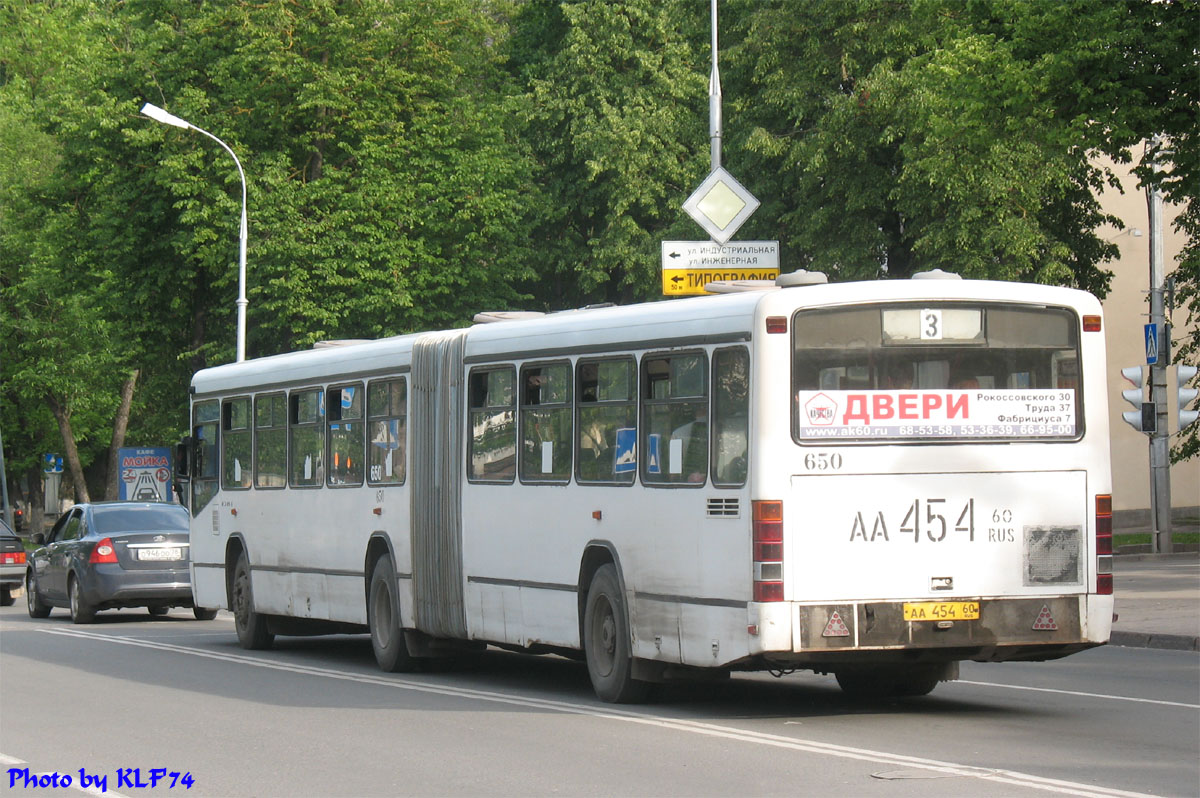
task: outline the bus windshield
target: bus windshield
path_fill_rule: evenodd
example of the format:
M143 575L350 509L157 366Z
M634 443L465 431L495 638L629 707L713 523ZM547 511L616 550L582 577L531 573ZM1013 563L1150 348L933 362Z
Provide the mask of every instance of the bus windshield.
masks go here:
M799 311L793 319L793 431L797 442L844 441L887 441L1056 439L1073 440L1082 434L1078 326L1074 312L1052 307L928 302L920 304L891 304Z

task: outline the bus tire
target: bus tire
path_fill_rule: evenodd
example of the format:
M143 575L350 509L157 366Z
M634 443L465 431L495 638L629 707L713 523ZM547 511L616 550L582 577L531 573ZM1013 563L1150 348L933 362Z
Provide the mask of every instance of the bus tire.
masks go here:
M650 684L632 678L631 636L624 600L614 564L606 563L595 572L588 591L583 628L584 635L583 646L589 674L596 695L604 701L611 703L637 703L646 699Z
M244 551L239 557L235 566L231 592L231 608L234 615L236 632L241 647L248 650L264 650L272 647L274 636L269 629L267 617L254 611L250 568Z
M379 667L386 672L412 672L420 669L420 663L418 659L410 655L400 621L396 596L396 580L394 568L390 556L384 555L378 559L372 572L368 595L367 615L373 651Z
M872 701L903 697L919 697L929 694L936 686L945 670L945 666L940 664L931 665L885 666L869 669L840 670L835 673L836 680L844 693L852 699Z

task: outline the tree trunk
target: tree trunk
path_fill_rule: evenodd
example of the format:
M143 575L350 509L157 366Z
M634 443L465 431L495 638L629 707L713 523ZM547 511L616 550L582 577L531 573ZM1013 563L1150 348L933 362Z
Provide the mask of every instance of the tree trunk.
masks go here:
M108 452L105 487L105 498L110 501L116 501L119 497L119 483L120 477L119 450L124 445L135 383L139 375L139 369L134 369L123 385L120 396L120 403L114 423L112 441Z
M69 411L60 405L57 399L51 394L47 394L46 400L58 424L64 447L64 451L74 486L76 502L90 502L87 486L79 459L78 452L70 424Z
M26 479L28 490L26 495L27 501L27 520L25 533L28 537L37 532L43 532L45 525L45 504L43 474L41 467L32 467L26 473Z
M201 349L205 341L206 323L206 313L204 309L204 303L197 298L198 291L193 293L193 303L191 349L191 369L193 373L202 369L206 364Z

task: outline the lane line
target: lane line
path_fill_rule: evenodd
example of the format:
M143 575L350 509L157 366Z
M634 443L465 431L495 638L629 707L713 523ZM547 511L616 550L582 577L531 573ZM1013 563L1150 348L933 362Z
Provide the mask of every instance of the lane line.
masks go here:
M1131 697L1109 694L1101 694L1057 689L983 682L959 679L946 684L960 684L1026 691L1052 693L1091 698L1103 699L1169 706L1190 709L1200 709L1200 704L1191 704L1171 701Z
M131 798L112 789L102 791L100 788L92 786L86 787L79 787L75 782L75 777L72 776L72 782L70 786L65 788L75 790L89 795L102 796L106 798ZM27 765L26 761L0 753L0 764L6 768ZM35 773L31 776L38 777L52 775L49 773ZM49 787L43 789L55 789Z
M563 701L520 696L470 688L422 683L399 677L348 673L309 665L282 663L240 654L223 653L135 638L73 630L43 628L38 630L50 634L150 649L273 670L412 691L592 717L697 734L705 736L848 759L895 766L914 767L943 774L973 778L1056 793L1094 798L1144 798L1151 795L1038 776L1009 770L993 769L747 730L711 723L664 717L607 707L602 708Z

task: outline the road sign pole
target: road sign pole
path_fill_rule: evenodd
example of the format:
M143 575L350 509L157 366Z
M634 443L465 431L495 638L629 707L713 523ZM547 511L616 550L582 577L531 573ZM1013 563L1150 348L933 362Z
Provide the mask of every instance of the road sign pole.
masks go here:
M721 166L722 110L721 105L722 101L720 81L718 67L718 43L717 0L711 0L711 49L712 67L710 77L710 93L709 97L710 117L710 143L711 169L715 170Z

